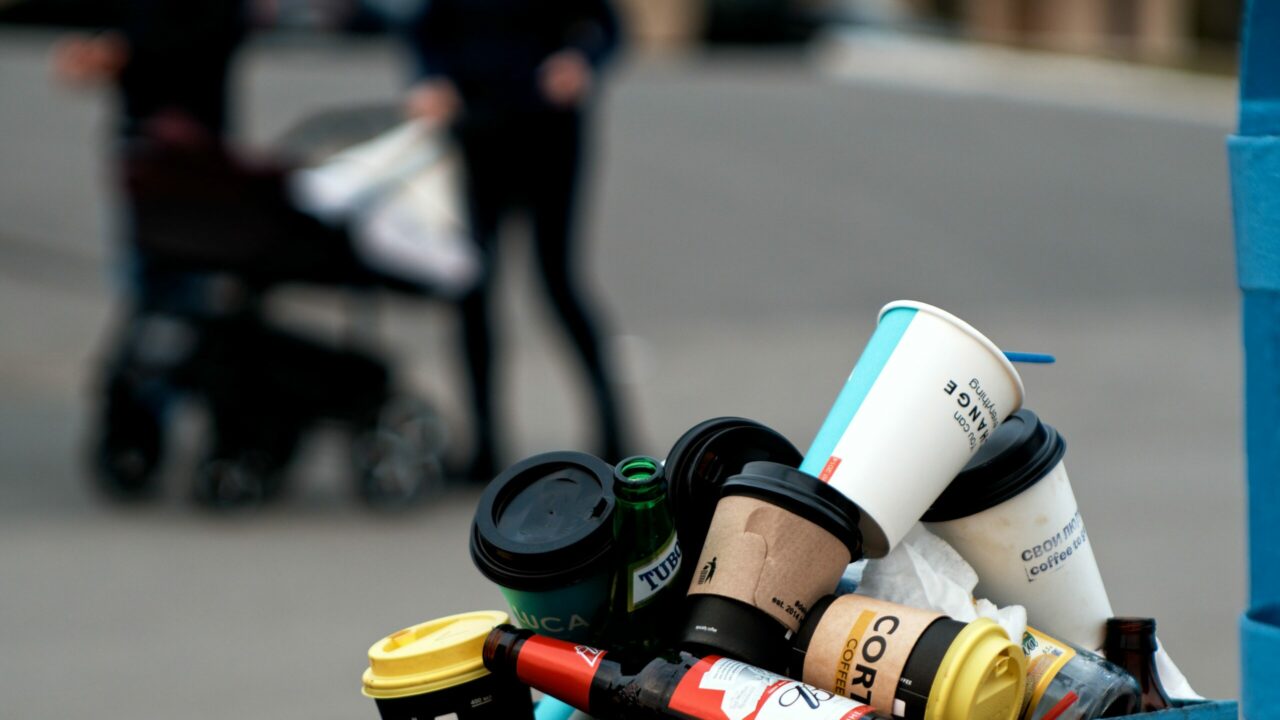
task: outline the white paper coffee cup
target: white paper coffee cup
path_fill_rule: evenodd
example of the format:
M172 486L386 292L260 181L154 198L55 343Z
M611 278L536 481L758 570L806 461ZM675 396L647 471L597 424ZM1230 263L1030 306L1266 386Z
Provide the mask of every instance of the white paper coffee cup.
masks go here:
M995 344L962 320L938 308L918 302L897 301L882 308L877 327L808 451L800 469L825 481L854 501L862 511L861 529L866 557L884 557L906 534L1005 417L1021 408L1024 391L1020 376Z
M1026 409L1012 416L923 517L927 528L952 545L974 568L980 580L975 593L1001 605L1018 604L1026 607L1029 622L1049 635L1093 650L1102 646L1106 620L1114 614L1063 461L1066 445L1059 434Z

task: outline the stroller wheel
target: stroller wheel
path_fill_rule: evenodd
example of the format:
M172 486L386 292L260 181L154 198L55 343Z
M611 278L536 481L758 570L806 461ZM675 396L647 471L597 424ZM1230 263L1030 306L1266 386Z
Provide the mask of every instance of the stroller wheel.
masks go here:
M444 474L440 454L444 445L443 428L439 418L426 403L408 398L399 398L388 403L380 414L377 425L354 437L352 449L352 461L357 480L357 490L362 500L371 507L381 510L395 510L409 507L439 492L444 486Z
M155 496L157 491L156 472L159 458L145 448L136 447L103 447L97 460L96 476L99 486L108 497L118 501L127 502L147 500Z
M439 457L443 454L446 443L446 431L441 417L426 401L407 396L397 396L388 401L379 414L378 427L391 433L407 442L419 453L425 456Z
M264 463L256 461L250 457L233 458L213 458L202 463L196 473L195 499L198 504L214 510L236 510L260 506L272 492L272 474Z
M108 397L104 423L94 456L94 477L99 488L111 499L123 502L145 501L156 495L158 487L157 477L163 448L163 431L160 418L146 408L117 397Z

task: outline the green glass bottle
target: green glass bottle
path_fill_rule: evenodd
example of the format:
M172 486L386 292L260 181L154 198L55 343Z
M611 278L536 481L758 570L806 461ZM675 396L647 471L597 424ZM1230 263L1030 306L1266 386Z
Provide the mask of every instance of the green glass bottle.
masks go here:
M683 589L676 587L674 581L680 569L682 557L667 496L667 485L662 466L652 457L636 456L622 461L615 467L614 486L615 499L614 532L618 568L613 586L608 636L613 647L627 654L649 654L667 646L678 625L676 613Z

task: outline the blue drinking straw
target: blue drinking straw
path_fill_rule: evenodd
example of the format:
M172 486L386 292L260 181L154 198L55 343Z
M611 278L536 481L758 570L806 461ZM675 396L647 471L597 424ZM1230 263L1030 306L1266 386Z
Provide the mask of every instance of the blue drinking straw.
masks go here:
M1032 364L1054 364L1057 360L1053 355L1037 353L1016 352L1012 351L1005 351L1004 355L1010 362Z

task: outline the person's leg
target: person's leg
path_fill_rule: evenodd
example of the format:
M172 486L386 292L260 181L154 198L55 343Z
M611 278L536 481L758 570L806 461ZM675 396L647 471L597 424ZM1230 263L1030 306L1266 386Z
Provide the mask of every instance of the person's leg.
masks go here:
M540 277L555 313L583 364L598 414L601 449L604 459L615 462L621 459L624 443L619 406L607 366L598 319L591 309L600 307L588 297L579 276L577 265L575 231L577 189L582 161L582 116L568 113L550 117L538 128L536 146L536 176L531 185L534 242Z
M478 134L463 131L457 133L463 161L463 178L470 232L482 256L483 268L478 284L458 301L462 348L470 383L470 400L473 422L472 460L466 469L468 479L488 481L498 468L497 397L495 386L496 363L494 358L495 278L500 226L507 205L502 153L496 139L489 133Z

